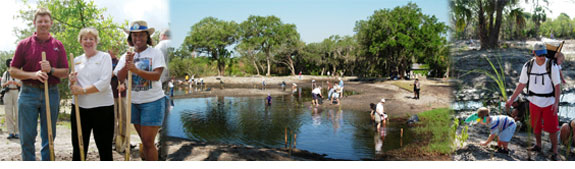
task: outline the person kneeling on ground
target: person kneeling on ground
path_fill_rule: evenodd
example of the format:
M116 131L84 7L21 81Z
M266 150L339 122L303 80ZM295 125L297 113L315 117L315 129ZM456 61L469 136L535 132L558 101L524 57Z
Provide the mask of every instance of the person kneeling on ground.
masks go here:
M514 134L516 129L516 125L514 119L510 117L505 115L501 115L491 116L489 114L489 109L482 107L477 112L479 119L479 123L486 125L491 129L491 133L488 139L483 143L481 143L482 146L486 146L498 135L498 142L497 144L498 148L497 152L505 154L509 153L508 145L511 139Z

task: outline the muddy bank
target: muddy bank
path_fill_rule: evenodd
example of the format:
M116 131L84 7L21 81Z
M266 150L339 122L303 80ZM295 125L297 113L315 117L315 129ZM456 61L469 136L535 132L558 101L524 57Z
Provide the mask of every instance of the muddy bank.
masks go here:
M207 143L201 143L172 137L168 137L166 141L168 148L168 155L167 160L172 161L321 161L342 160L338 159L326 158L324 154L319 154L295 148L291 152L286 148L257 148L252 146L238 145Z

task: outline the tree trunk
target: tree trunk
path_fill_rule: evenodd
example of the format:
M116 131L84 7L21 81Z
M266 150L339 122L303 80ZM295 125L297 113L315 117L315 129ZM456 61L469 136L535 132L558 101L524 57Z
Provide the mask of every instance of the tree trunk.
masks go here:
M255 58L252 62L254 66L255 70L256 69L258 77L260 74L260 72L257 64L255 60Z
M479 32L478 32L480 40L481 48L482 49L488 49L488 39L486 25L485 17L484 12L483 4L482 0L477 0L479 9L478 12L478 18Z
M293 76L297 75L295 73L295 68L293 60L290 56L289 54L287 57L288 61L288 65L289 63L288 68L290 69L291 73L292 77Z
M496 48L498 47L498 43L499 35L502 21L502 13L505 1L506 0L497 0L495 3L496 16L495 19L495 24L494 26L490 26L491 30L489 30L489 48Z
M270 77L269 76L271 75L270 71L271 73L271 66L270 59L271 55L270 57L270 52L268 52L270 51L266 52L266 57L267 67L267 71L266 76Z

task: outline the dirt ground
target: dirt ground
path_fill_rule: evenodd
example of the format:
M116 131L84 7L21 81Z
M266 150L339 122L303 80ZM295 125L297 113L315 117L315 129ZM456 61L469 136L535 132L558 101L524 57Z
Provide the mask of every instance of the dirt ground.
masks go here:
M250 146L239 145L217 144L199 143L176 138L168 138L167 142L168 146L168 160L171 161L311 161L309 160L317 161L336 160L338 159L325 158L325 155L322 155L298 149L292 149L291 154L288 148L279 149L275 148L258 148Z
M476 124L473 126L469 127L469 139L465 142L463 146L456 150L452 158L455 161L549 161L551 154L551 144L547 133L543 131L542 140L542 144L543 148L541 153L527 151L527 148L535 142L534 136L529 137L529 135L525 132L516 132L509 144L510 153L507 155L496 152L496 142L492 142L488 147L480 146L480 143L484 142L488 138L490 131L485 125ZM568 151L568 147L561 145L559 148L560 159L564 160L575 161L575 157L573 153L566 157L566 151Z
M59 121L56 130L56 138L54 139L55 161L71 161L73 148L71 139L72 135L69 121ZM0 154L0 161L21 161L21 148L19 139L7 139L8 133L5 124L2 124L0 131L0 150L3 150ZM95 143L93 134L92 133L86 158L87 161L99 161L99 154ZM38 135L35 142L36 156L36 160L41 160L40 150L41 146L40 129L38 125ZM131 150L131 161L141 161L139 154L139 149L137 146ZM131 136L131 145L137 145L141 142L136 132L134 131ZM114 161L124 161L124 153L119 153L113 150L113 157ZM4 112L4 106L0 104L0 111ZM0 119L4 119L4 113L0 113Z

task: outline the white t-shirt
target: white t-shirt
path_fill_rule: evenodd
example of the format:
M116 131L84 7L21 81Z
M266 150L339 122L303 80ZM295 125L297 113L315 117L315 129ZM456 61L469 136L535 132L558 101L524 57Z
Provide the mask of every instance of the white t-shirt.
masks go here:
M496 116L491 116L491 122L489 123L490 133L493 134L499 135L500 132L509 127L513 124L511 123L515 123L514 119L512 117L501 115L494 115Z
M312 93L315 94L320 94L321 92L320 88L316 88L312 90Z
M551 67L551 74L553 82L554 83L550 83L552 79L549 79L549 75L546 74L542 76L538 75L529 75L529 87L531 91L537 93L541 94L552 93L554 85L557 85L561 83L560 78L559 72L559 68L555 65ZM528 96L527 98L530 102L539 107L546 107L551 105L555 103L555 98L553 97ZM535 73L540 74L546 72L546 63L549 61L546 57L546 62L542 65L538 65L535 60L532 67L531 73ZM527 84L528 78L527 71L528 67L527 66L528 62L523 66L520 76L519 82L522 84ZM560 92L559 90L555 92Z
M376 112L381 115L383 115L385 111L384 110L383 102L382 104L381 102L377 104L376 107Z
M13 78L12 76L8 77L7 78L8 71L5 71L0 82L2 83L0 84L3 84L9 81L14 81L20 84L22 84L20 80L18 79ZM13 84L9 84L11 85L4 86L7 87L11 88L13 89L19 87Z
M78 72L77 78L78 80L77 85L80 85L83 89L93 85L97 88L99 92L83 95L78 95L78 106L84 108L91 108L114 105L114 99L113 94L110 83L112 76L112 63L111 56L107 53L99 51L98 50L97 54L89 58L87 58L84 54L75 58L74 61L74 66L75 72ZM73 103L76 104L74 101L73 99Z
M165 66L161 76L160 78L160 82L165 82L169 80L169 73L167 64L169 63L168 49L171 41L169 40L162 40L154 47L157 49L161 51L163 55L164 59Z
M153 81L144 79L140 76L132 72L132 103L136 104L140 104L155 101L165 96L162 89L162 85L160 81ZM139 69L150 72L157 68L165 67L163 55L158 49L148 47L148 48L140 53L136 53L134 56L134 62L136 66ZM118 63L118 64L114 70L114 74L117 76L119 71L125 66L126 58L126 54L123 54Z

